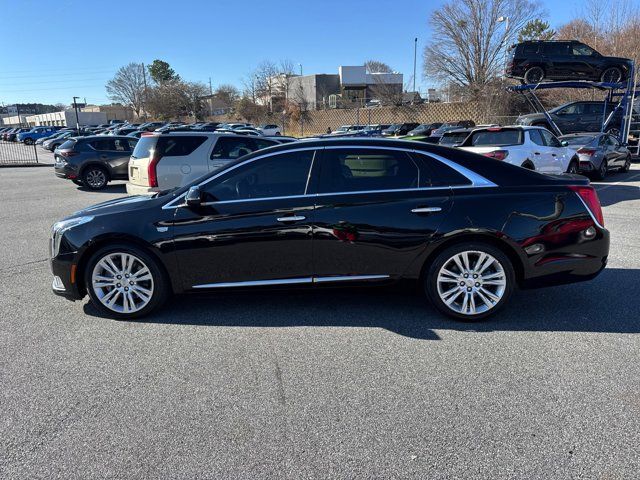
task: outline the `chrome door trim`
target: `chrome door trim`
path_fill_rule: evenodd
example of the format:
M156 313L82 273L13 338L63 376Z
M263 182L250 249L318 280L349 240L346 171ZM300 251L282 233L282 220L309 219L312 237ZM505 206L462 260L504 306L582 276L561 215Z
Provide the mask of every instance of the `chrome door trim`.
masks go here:
M313 277L313 283L339 282L346 281L352 281L375 280L388 279L391 275L342 275L338 276L329 276Z
M237 203L311 197L346 195L403 192L474 188L498 187L495 183L464 167L439 155L409 148L356 145L347 144L339 146L326 146L308 147L272 152L249 159L230 168L224 170L196 185L200 187L228 172L246 164L254 161L278 154L312 150L331 149L359 148L401 151L423 155L441 162L453 169L468 179L472 183L468 185L460 185L429 187L419 187L411 188L342 192L332 192L285 196L258 198L250 199L227 200L211 202L203 202L202 205L207 206L218 204ZM186 192L164 205L161 209L169 209L183 207L185 203L174 205L185 196ZM315 154L310 169L312 171L315 160Z
M240 287L263 286L277 285L298 284L309 284L313 283L313 277L304 277L302 278L281 279L269 280L243 281L237 282L226 282L195 285L191 288L196 289L219 288Z
M417 207L419 208L415 208L411 209L411 213L427 213L438 212L442 211L442 207Z
M306 219L306 217L301 215L293 215L295 216L290 216L278 217L276 220L283 223L290 222L302 221Z

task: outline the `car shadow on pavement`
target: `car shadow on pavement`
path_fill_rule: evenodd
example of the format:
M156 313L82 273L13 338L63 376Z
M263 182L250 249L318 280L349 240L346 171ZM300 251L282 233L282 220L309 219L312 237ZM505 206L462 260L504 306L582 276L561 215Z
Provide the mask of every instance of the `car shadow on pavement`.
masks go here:
M594 281L543 289L517 291L504 310L488 320L470 323L451 320L438 313L418 292L415 284L400 284L387 287L340 289L252 291L177 296L159 311L137 321L149 323L189 325L217 327L337 327L382 328L399 335L421 340L437 340L441 338L437 331L450 330L484 333L496 331L640 333L640 317L637 303L633 299L640 297L640 269L611 269L604 270ZM88 302L84 307L85 314L95 316L102 315Z
M126 183L111 183L104 188L100 190L92 190L82 186L78 186L77 189L81 191L95 193L119 194L126 194Z
M596 189L602 206L605 207L628 201L636 200L640 199L640 186L622 185L606 185L606 184L601 187ZM605 216L605 222L606 220L606 214Z

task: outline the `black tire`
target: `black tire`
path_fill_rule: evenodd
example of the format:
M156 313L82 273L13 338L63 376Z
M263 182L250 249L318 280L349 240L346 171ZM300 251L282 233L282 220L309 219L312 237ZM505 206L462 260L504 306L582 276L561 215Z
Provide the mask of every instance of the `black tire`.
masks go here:
M81 175L82 182L85 187L91 190L100 190L104 189L107 185L109 181L109 176L107 171L105 168L98 165L90 165L84 169Z
M443 314L458 320L469 321L475 321L483 319L498 312L508 301L515 287L516 279L514 268L508 256L498 248L486 243L478 242L456 244L444 250L432 261L427 270L423 280L425 292L432 305ZM454 301L451 308L441 297L442 294L438 286L438 276L442 268L451 263L454 256L469 251L469 262L475 270L474 262L479 260L481 253L490 255L501 266L505 284L500 297L496 296L499 300L483 311L476 313L461 313L455 309L458 302ZM472 279L469 273L466 279L460 278L452 282L452 290L461 290L448 298L459 299L461 303L460 294L475 296L479 295L472 285L458 287L458 280L462 282L471 282L482 281ZM487 291L482 284L478 291L483 292ZM478 309L484 308L487 304L481 304ZM494 294L501 287L495 287ZM474 290L471 294L465 293ZM490 285L489 290L494 287ZM489 269L493 269L493 264Z
M601 82L612 83L618 83L623 80L623 75L621 69L617 67L608 67L602 73L600 78Z
M579 162L575 158L570 161L570 162L568 166L567 171L566 173L573 174L578 174L579 172Z
M128 320L142 317L149 314L163 304L171 294L168 278L156 259L144 250L134 245L124 243L110 245L100 249L92 255L86 265L83 276L86 288L92 303L101 314L111 318ZM152 280L151 287L152 293L150 299L146 305L138 310L127 313L109 308L100 301L100 294L105 292L98 292L92 280L94 270L99 262L107 256L113 254L118 255L123 253L135 257L147 267L151 275ZM130 285L132 290L128 296L142 301L132 289L136 288ZM124 297L124 292L115 293L114 297ZM118 300L114 308L118 306ZM148 287L149 283L144 285Z
M594 177L596 180L600 180L600 181L605 179L608 171L608 163L606 159L603 159L599 167L594 173Z
M526 70L524 75L524 79L527 84L535 84L539 83L543 81L545 77L545 73L543 68L539 66L533 66Z
M631 157L632 156L628 155L625 160L625 161L624 165L620 168L620 172L627 173L625 172L629 172L631 165Z
M524 168L535 171L535 166L530 160L526 160L521 166Z
M35 143L33 139L31 138L27 138L24 140L24 144L27 145L33 145Z

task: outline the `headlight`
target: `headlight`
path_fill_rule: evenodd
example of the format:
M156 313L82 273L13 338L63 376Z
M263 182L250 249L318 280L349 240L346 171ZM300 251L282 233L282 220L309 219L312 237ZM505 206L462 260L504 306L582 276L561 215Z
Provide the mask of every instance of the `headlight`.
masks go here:
M52 258L57 256L59 252L61 239L65 232L72 228L89 222L93 220L94 216L82 216L60 221L54 224L51 230L51 256Z

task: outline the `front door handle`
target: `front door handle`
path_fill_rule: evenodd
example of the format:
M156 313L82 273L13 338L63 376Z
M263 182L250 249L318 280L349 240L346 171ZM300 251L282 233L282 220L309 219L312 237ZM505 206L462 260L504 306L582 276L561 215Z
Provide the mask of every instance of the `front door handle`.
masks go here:
M554 157L558 156L554 153L550 154Z
M414 208L410 211L413 213L428 213L439 212L443 209L440 207L416 207L418 208Z
M305 216L295 215L294 216L278 217L277 220L279 222L286 223L300 221L304 220L307 218Z
M535 155L540 155L540 152L534 152Z

